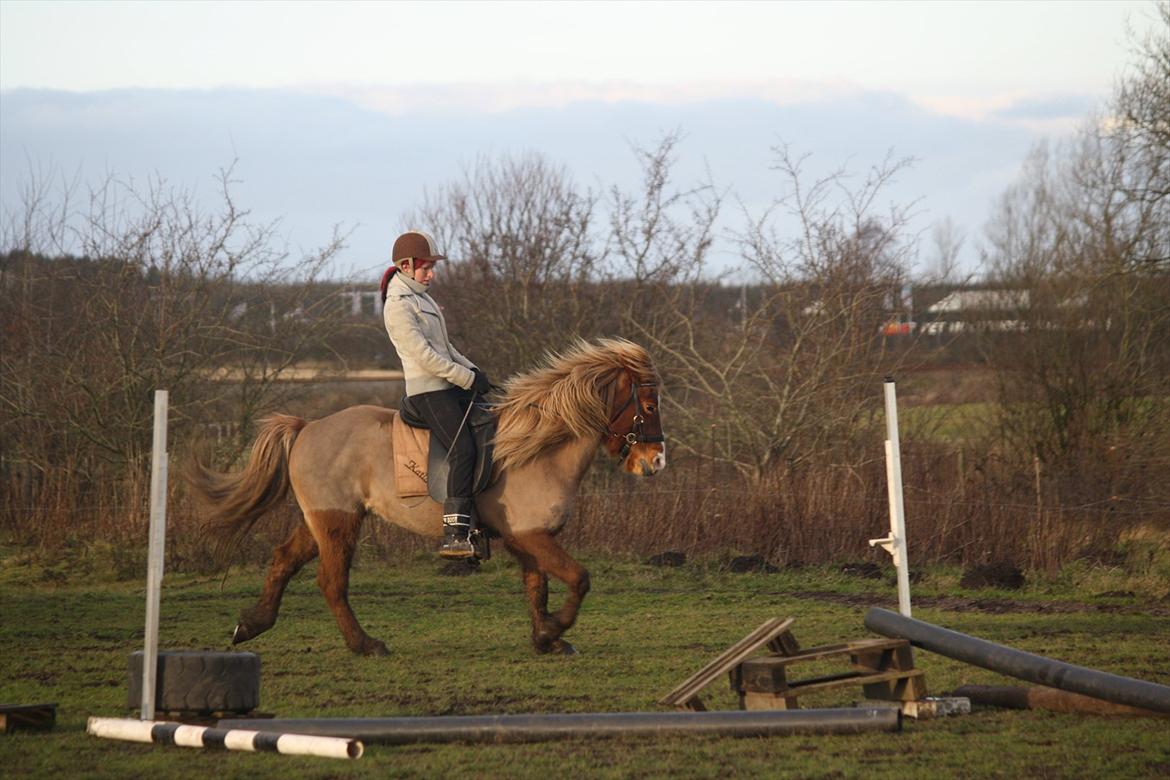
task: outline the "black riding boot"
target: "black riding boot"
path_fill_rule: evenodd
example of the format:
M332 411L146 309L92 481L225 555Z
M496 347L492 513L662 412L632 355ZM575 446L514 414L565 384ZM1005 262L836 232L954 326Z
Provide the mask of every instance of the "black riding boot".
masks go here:
M474 504L473 499L463 498L449 498L444 501L443 530L443 540L439 553L440 557L454 559L469 558L475 556L475 550L468 537L471 527Z

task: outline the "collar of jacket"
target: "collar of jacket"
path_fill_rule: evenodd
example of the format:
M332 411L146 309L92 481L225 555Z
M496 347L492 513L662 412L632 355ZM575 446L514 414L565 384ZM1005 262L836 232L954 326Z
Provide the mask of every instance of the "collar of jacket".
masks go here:
M388 296L397 294L399 296L410 294L427 294L428 290L428 286L418 282L400 271L394 275L388 287Z

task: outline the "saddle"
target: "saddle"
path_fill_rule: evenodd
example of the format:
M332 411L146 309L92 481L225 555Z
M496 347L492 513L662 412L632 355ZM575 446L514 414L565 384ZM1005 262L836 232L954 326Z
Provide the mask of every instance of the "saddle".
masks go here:
M393 446L395 454L395 482L399 496L405 498L428 495L441 504L447 497L447 483L449 470L448 451L438 440L433 438L407 396L403 397L392 425ZM473 495L479 494L491 482L494 442L497 421L488 404L474 402L460 436L470 435L474 437L477 453L473 479Z

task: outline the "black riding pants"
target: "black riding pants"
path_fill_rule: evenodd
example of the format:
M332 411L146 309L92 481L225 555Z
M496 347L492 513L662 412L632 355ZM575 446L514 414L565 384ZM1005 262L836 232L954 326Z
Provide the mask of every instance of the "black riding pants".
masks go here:
M412 406L424 420L431 432L449 451L449 467L447 493L450 498L468 500L472 497L476 450L474 439L467 424L460 430L465 415L473 399L473 392L456 387L410 396Z

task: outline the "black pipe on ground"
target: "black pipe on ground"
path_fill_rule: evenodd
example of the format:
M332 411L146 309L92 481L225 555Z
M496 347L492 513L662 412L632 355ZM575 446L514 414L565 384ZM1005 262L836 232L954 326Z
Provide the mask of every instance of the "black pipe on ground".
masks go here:
M896 707L773 711L745 711L536 714L465 716L358 718L258 719L227 719L219 721L219 728L242 729L259 729L317 736L343 736L368 743L401 744L424 742L525 742L580 737L714 735L737 737L755 737L803 734L845 734L872 731L901 731L901 712Z
M864 623L867 629L887 637L908 639L914 646L960 661L1041 685L1081 694L1102 700L1170 714L1170 687L1066 663L1004 646L917 620L884 609L870 608L866 614Z
M1074 693L1041 686L1032 687L964 685L953 690L952 696L968 698L972 704L1011 709L1038 709L1062 712L1070 712L1114 716L1137 716L1163 718L1170 718L1170 715L1107 701Z

